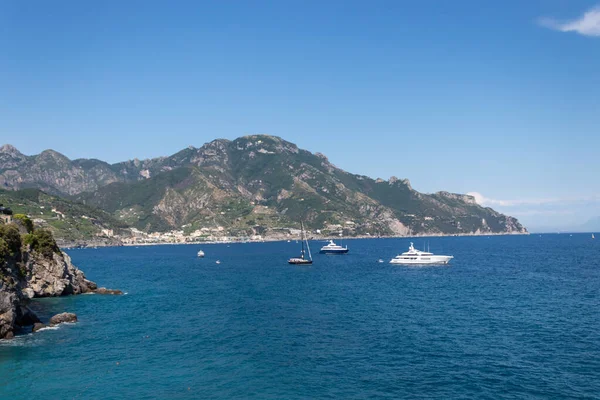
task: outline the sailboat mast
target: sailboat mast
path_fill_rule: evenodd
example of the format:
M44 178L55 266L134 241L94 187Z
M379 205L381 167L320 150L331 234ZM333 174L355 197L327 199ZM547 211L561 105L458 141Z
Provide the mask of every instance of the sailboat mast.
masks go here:
M307 237L305 237L307 249L308 249L309 260L312 262L312 256L310 251L310 247L309 246Z
M303 224L301 221L301 237L302 249L301 253L303 260L304 258L304 252L305 254L304 245L304 231Z

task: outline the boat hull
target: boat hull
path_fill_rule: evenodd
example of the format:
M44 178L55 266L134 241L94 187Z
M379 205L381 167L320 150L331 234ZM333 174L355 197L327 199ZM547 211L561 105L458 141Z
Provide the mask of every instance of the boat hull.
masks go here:
M290 264L295 265L310 265L313 263L312 260L296 259L291 259L287 262Z
M320 254L344 254L348 253L349 249L345 248L347 249L332 250L330 249L324 250L320 250Z
M390 261L390 264L401 265L445 265L449 263L453 256L429 256L428 259L401 259L395 258Z

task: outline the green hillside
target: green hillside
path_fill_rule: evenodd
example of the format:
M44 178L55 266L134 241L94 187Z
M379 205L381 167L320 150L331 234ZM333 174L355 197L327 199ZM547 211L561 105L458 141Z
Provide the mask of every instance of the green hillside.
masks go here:
M25 214L35 221L36 226L47 228L59 239L66 242L73 241L88 240L95 237L102 236L102 230L112 230L116 234L121 233L127 228L126 224L102 210L45 193L37 189L25 189L16 191L0 190L0 203L11 208L14 214Z
M130 226L146 232L166 232L176 230L191 232L199 230L225 232L228 236L269 235L284 228L297 227L302 219L311 230L327 234L368 235L527 233L516 219L480 206L469 196L444 192L426 194L415 191L406 179L377 180L361 175L351 174L336 167L323 154L314 154L278 137L263 135L253 135L231 140L217 139L198 148L189 147L171 156L145 160L133 160L111 165L98 160L71 160L51 149L34 156L25 156L12 146L0 146L0 182L5 188L15 190L33 187L73 201L26 190L20 192L22 207L56 230L58 237L89 237L104 229L120 229Z
M142 162L137 166L151 177L134 182L123 182L106 185L93 192L81 193L75 197L78 201L104 209L120 220L139 229L149 231L166 231L183 227L188 230L197 228L222 226L235 233L247 235L271 231L282 226L297 226L303 219L309 228L326 232L343 232L349 235L468 234L475 233L525 232L516 220L476 204L471 197L442 192L429 195L414 191L408 181L393 178L387 181L347 173L331 164L325 156L311 153L277 137L258 135L243 137L233 141L216 140L198 149L187 149L171 157ZM128 164L128 174L133 174L133 164Z

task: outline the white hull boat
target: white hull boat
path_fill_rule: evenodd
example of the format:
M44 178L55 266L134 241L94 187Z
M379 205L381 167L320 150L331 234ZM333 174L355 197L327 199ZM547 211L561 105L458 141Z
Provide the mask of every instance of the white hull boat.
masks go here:
M433 253L422 251L415 249L412 242L411 243L408 252L403 253L397 256L390 261L390 264L407 265L441 265L448 264L453 257L453 256L438 255L434 255Z
M329 243L320 249L320 253L325 254L344 254L348 253L349 250L347 246L345 247L338 245L332 240L329 240Z

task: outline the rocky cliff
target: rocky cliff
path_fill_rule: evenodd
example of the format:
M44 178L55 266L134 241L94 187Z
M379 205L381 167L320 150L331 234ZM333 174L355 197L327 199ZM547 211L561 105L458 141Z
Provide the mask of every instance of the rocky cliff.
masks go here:
M36 315L28 308L29 301L34 298L60 296L92 292L97 289L96 284L86 279L84 274L72 264L69 256L59 250L49 236L40 233L36 236L32 234L23 234L19 226L12 224L8 225L0 224L0 339L11 338L20 327L32 325L40 322Z
M21 291L26 298L52 297L88 293L97 290L97 284L86 279L84 273L73 265L69 256L65 252L53 253L51 257L47 257L28 249L23 252L20 268L22 268Z

